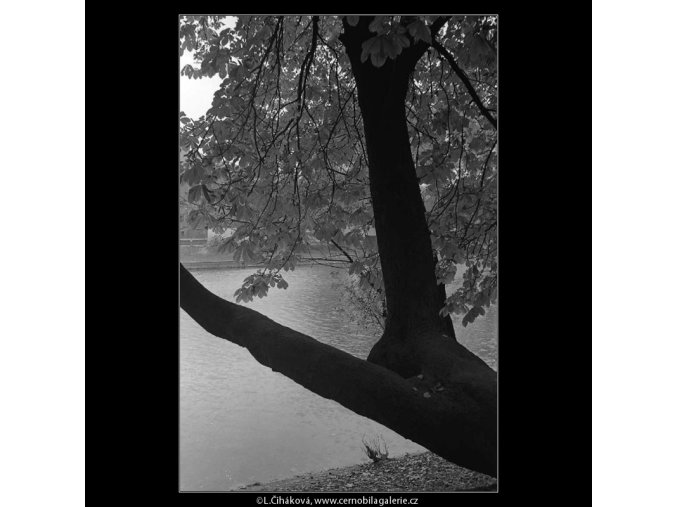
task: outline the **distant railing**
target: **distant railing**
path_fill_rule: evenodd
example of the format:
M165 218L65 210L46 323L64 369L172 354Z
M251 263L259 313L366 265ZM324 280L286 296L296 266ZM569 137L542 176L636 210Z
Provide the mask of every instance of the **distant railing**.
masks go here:
M193 245L198 246L206 245L207 243L207 239L205 238L180 238L180 245L184 245L193 246Z

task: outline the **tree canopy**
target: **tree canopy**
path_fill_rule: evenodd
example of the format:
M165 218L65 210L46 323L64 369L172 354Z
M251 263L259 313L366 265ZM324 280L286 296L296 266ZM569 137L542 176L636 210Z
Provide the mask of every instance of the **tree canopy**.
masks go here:
M225 16L182 16L180 26L180 50L191 52L195 62L180 69L182 75L196 79L218 75L223 80L205 116L191 119L181 112L180 146L185 156L180 165L180 181L188 184L189 220L194 226L207 226L217 233L233 232L219 242L220 251L233 253L234 259L261 264L257 272L247 278L236 294L239 301L267 294L270 287L286 288L283 271L295 268L301 247L317 240L331 245L338 254L315 260L343 264L367 286L381 294L382 280L377 244L373 234L374 218L369 188L368 153L354 74L340 37L345 25L356 26L358 19L352 16L239 16L234 26ZM368 26L373 35L362 44L361 60L380 68L413 45L423 49L411 76L405 102L410 145L436 260L437 282L451 283L459 266L464 266L462 285L445 300L441 314L463 314L463 324L471 322L497 299L497 74L496 67L497 21L495 16L375 16Z

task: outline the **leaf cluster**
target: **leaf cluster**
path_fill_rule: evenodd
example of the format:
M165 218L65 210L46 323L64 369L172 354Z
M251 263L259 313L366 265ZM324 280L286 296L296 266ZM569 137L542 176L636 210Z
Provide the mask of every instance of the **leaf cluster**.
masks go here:
M344 27L341 16L238 16L235 25L223 16L183 16L180 28L180 50L192 53L195 62L182 68L181 74L194 79L217 75L223 80L206 115L196 119L180 114L182 206L189 209L188 218L194 226L208 227L220 236L218 248L238 260L261 265L258 273L247 278L236 296L244 302L265 295L270 287L280 287L279 273L305 260L345 267L382 298L381 281L369 188L368 155L354 77L339 37ZM405 47L422 42L430 45L412 75L406 102L411 148L425 205L433 246L438 256L437 277L443 284L453 279L458 266L463 265L469 278L447 301L442 313L464 313L469 323L496 299L497 147L496 130L478 106L478 101L491 114L496 112L496 19L490 16L459 16L448 19L432 39L431 28L436 16L374 16L368 27L375 34L362 46L362 59L376 66L397 58ZM303 254L319 243L326 245L327 255ZM450 64L449 55L463 71L463 80ZM353 26L360 21L349 15L345 21ZM442 53L432 46L439 42Z

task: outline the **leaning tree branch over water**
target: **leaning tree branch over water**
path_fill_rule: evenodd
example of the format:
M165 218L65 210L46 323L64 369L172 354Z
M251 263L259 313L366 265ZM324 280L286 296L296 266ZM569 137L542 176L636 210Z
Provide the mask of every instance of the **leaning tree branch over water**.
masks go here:
M496 477L496 417L487 417L486 405L474 398L468 384L462 382L445 386L445 396L432 390L415 389L413 382L403 378L388 369L358 358L277 323L255 311L220 298L201 285L185 267L180 265L180 306L201 326L209 333L246 348L258 362L287 377L320 396L336 401L352 411L382 424L456 464Z

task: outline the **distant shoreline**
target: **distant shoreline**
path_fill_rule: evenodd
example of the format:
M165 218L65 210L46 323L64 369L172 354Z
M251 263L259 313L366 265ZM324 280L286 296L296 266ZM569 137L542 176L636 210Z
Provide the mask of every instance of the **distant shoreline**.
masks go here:
M179 260L184 267L189 270L227 269L250 269L263 266L263 264L242 264L232 260L207 261L185 260ZM313 265L317 263L311 260L297 261L297 266ZM336 267L338 270L339 266Z
M179 260L188 270L223 269L249 269L263 267L265 263L243 263L234 259L232 252L218 253L214 246L180 245L179 252ZM331 247L316 245L309 245L298 249L298 254L304 257L297 257L295 264L299 266L316 264L329 265L332 261L339 264L343 267L348 267L347 263L339 251ZM330 260L329 257L337 257L336 260Z
M237 262L232 260L214 261L200 261L183 260L179 261L184 265L184 267L190 270L213 269L224 269L222 268L235 269L250 268L254 266L250 265L243 265Z

